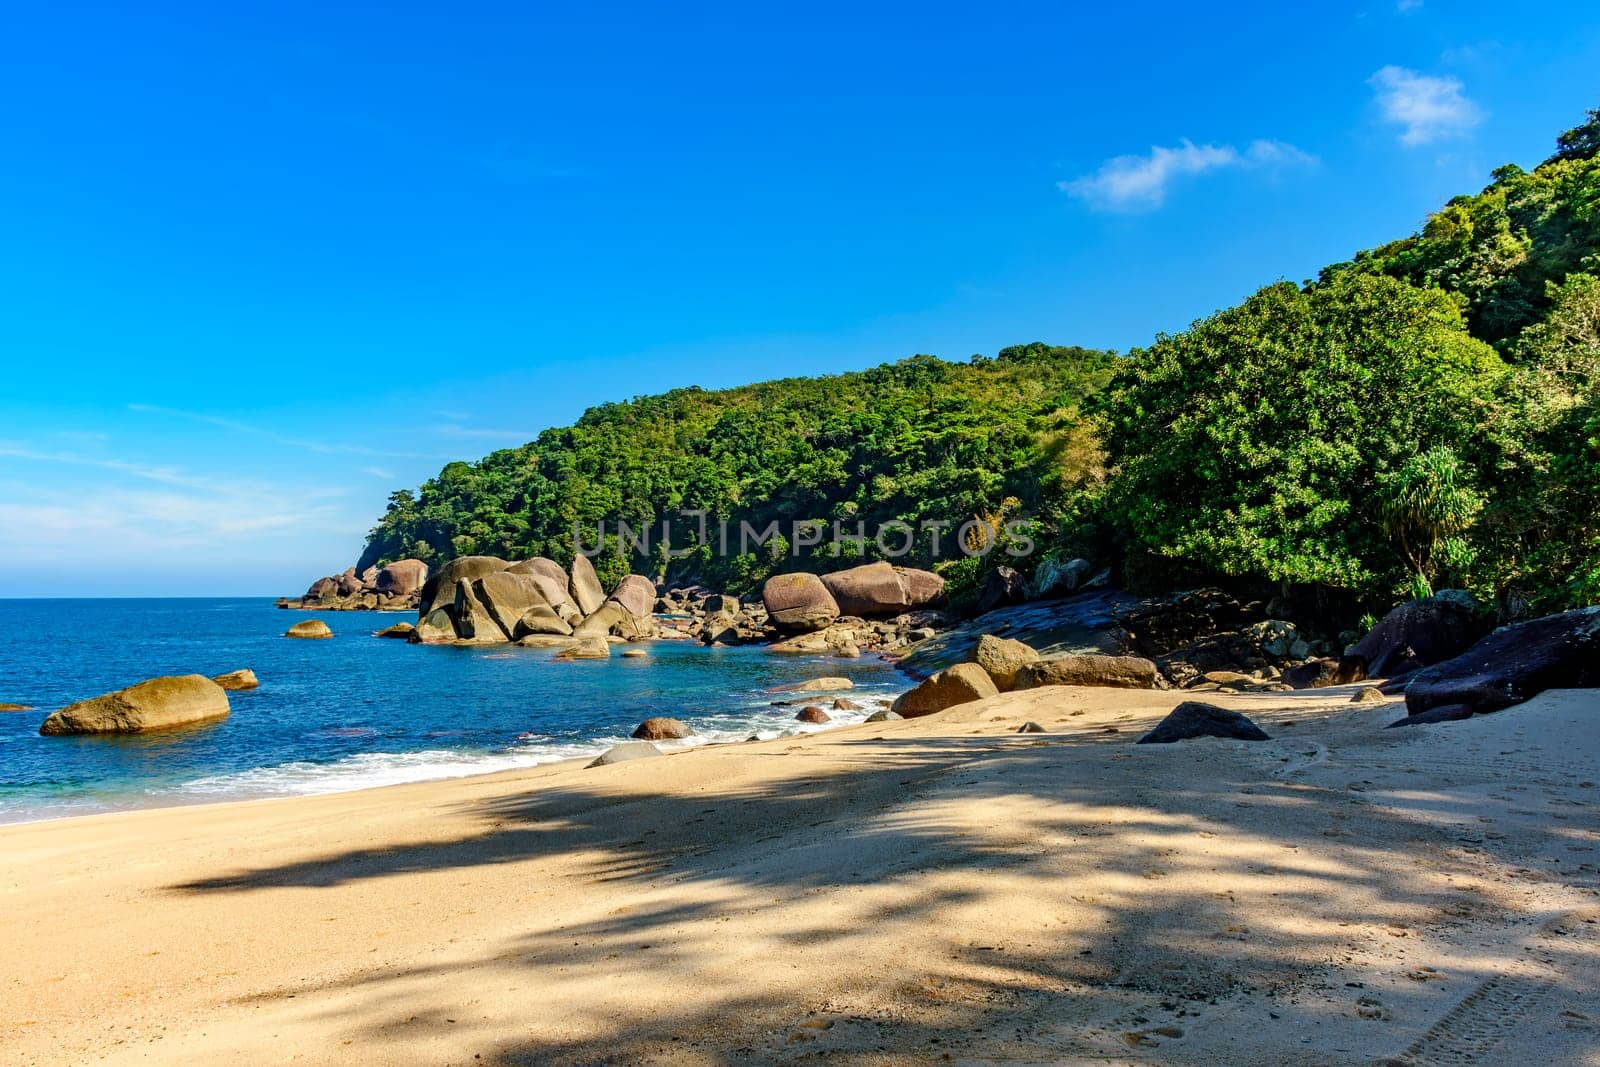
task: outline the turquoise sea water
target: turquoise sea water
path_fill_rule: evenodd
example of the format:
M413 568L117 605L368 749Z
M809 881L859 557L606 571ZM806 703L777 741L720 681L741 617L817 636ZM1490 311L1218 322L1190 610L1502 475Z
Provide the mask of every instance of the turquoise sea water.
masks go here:
M881 660L772 655L757 647L710 649L686 642L650 642L647 659L555 662L547 649L426 647L372 637L371 632L408 616L365 612L306 613L277 610L268 598L233 599L0 600L8 640L0 645L0 703L32 704L32 712L0 712L0 823L126 808L326 792L507 769L597 752L625 738L644 717L669 714L691 723L700 743L820 729L794 723L795 707L772 707L775 687L827 674L852 677L860 704L898 693L910 684ZM233 714L214 726L126 738L41 738L37 729L50 710L166 673L215 673L251 667L262 681L260 690L229 694ZM291 623L314 617L324 619L337 635L331 640L296 641L280 636ZM868 710L834 713L837 724L862 720Z

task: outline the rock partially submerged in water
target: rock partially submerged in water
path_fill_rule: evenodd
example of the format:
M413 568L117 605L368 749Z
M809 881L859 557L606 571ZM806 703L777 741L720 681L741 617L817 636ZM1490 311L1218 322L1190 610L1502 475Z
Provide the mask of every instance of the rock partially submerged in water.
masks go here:
M294 624L285 632L284 637L303 639L320 639L334 637L333 633L323 620L313 619Z
M554 657L558 660L593 659L609 659L611 654L609 641L599 636L589 636L565 647Z
M652 717L641 723L635 730L631 736L636 739L648 741L681 739L693 736L693 730L682 721L672 717Z
M803 708L795 717L797 721L812 724L823 724L833 721L825 710L817 706L808 706Z
M152 679L118 691L73 704L51 714L40 727L40 734L47 736L90 734L130 734L189 727L226 718L231 713L227 694L218 684L201 674Z
M415 626L408 622L400 622L376 632L372 635L380 638L409 640L415 631Z
M590 768L605 766L638 759L662 756L663 752L651 743L642 740L626 742L609 749L586 766Z
M245 691L259 688L259 682L252 669L241 669L222 674L213 677L212 681L224 690L235 691Z
M794 692L820 692L852 689L854 684L849 678L829 676L809 680L796 684L784 687L779 691Z
M1262 741L1271 739L1255 723L1242 713L1195 701L1186 701L1180 705L1151 731L1138 740L1137 744L1154 744L1169 743L1202 737L1216 737L1241 740Z
M32 706L14 703L0 703L0 712L18 712L32 710Z

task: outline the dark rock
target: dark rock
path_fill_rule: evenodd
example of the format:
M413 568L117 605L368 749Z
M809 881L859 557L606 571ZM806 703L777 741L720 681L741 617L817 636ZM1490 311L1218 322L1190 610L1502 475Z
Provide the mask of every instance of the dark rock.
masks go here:
M1040 564L1035 576L1036 595L1039 599L1058 598L1071 594L1084 585L1092 571L1092 564L1087 560L1079 558L1066 561L1047 560Z
M1046 732L1044 728L1036 722L1028 721L1021 725L1016 732L1021 733L1042 733Z
M1413 716L1440 706L1467 705L1475 713L1490 712L1523 702L1545 690L1555 688L1589 688L1600 686L1600 605L1506 626L1483 638L1458 657L1413 674L1405 690L1407 708Z
M832 706L834 710L845 711L862 710L862 705L843 697L834 699Z
M415 630L415 626L408 622L400 622L376 632L372 635L381 638L406 640L410 638Z
M1410 715L1389 724L1387 728L1392 728L1411 725L1440 723L1463 720L1473 715L1473 708L1464 704L1451 704L1438 706L1414 715Z
M1351 698L1351 703L1383 703L1389 699L1377 687L1365 686L1358 690Z
M868 716L865 722L870 723L879 723L887 721L897 721L901 720L905 717L894 711L886 709L882 709Z
M1002 564L987 573L979 585L976 600L977 609L980 613L992 611L1003 606L1019 603L1027 599L1027 582L1015 568Z
M795 716L797 721L814 724L824 724L832 721L831 717L822 708L815 706L808 706L803 708Z
M1186 701L1180 705L1149 733L1139 739L1138 744L1159 744L1210 736L1242 740L1262 741L1271 739L1246 716L1238 712L1195 701Z
M1368 677L1387 678L1444 662L1461 654L1488 632L1486 615L1466 595L1445 591L1428 598L1412 601L1394 608L1367 634L1349 650L1349 655L1362 659Z

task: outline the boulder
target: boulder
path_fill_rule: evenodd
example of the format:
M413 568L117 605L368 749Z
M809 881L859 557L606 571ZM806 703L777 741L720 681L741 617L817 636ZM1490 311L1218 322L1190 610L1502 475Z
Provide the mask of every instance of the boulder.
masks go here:
M210 679L198 674L152 679L118 691L73 704L51 714L40 727L40 734L48 736L107 733L138 733L198 725L227 717L230 711L226 691Z
M1040 658L1035 650L1023 642L985 634L979 637L972 659L988 673L999 691L1004 692L1014 688L1018 669L1027 664L1037 662Z
M803 708L795 716L796 720L804 723L817 724L824 724L832 721L831 716L821 708L816 706L808 706Z
M537 604L525 611L517 620L513 627L512 634L513 639L518 640L533 635L570 636L573 632L571 626L557 614L555 610L547 604Z
M645 650L636 648L624 650L620 655L624 658L647 658L648 654Z
M439 607L420 616L410 640L416 643L446 643L458 640L451 607Z
M294 624L288 629L284 636L292 638L311 639L330 638L334 636L331 630L326 623L318 619L313 619Z
M604 590L590 560L579 552L574 558L570 574L569 591L580 612L587 617L598 611L606 599Z
M1486 617L1471 599L1458 591L1445 590L1434 596L1405 603L1391 610L1380 622L1349 650L1348 655L1362 660L1368 677L1390 678L1440 663L1460 655L1488 632Z
M543 576L559 583L565 591L569 586L569 577L567 571L558 563L546 557L533 557L512 564L508 569L515 573Z
M611 644L602 636L587 636L562 648L555 657L558 660L597 659L609 659L611 654Z
M516 632L522 619L539 609L570 632L546 599L535 576L515 573L507 570L472 580L470 586L475 604L481 604L498 629L502 640L509 640L519 636ZM555 632L544 630L530 630L526 632ZM474 635L463 633L463 636L487 636L482 634Z
M835 698L832 704L832 709L838 711L848 711L861 710L863 706L847 698Z
M1355 692L1351 698L1350 703L1382 703L1387 702L1389 698L1377 688L1369 686L1364 686Z
M654 584L646 577L636 574L630 574L623 577L611 594L610 600L619 604L635 618L643 618L652 615L656 596Z
M1027 599L1027 582L1015 568L1002 564L987 573L979 584L976 601L978 613L985 613L1007 605L1016 604Z
M901 720L905 717L894 711L887 709L883 709L873 713L866 718L865 723L879 723L889 721L897 721Z
M212 678L213 682L224 690L233 691L242 691L253 690L259 687L259 682L253 671L249 669L241 669L222 674Z
M1095 654L1071 654L1043 659L1018 666L1014 688L1021 690L1057 685L1142 689L1157 689L1159 674L1155 664L1150 660L1134 656L1114 656Z
M790 692L811 692L845 690L852 689L854 684L850 679L842 677L827 676L808 680L800 683L780 687L775 691Z
M1046 732L1043 726L1036 722L1029 721L1022 724L1016 732L1021 733L1044 733Z
M1047 599L1064 597L1079 590L1088 580L1092 572L1092 565L1087 559L1075 558L1067 561L1048 559L1040 564L1035 575L1035 594L1038 599Z
M840 614L866 618L901 614L912 605L897 570L888 562L875 562L823 575L821 581L834 600Z
M733 616L720 612L711 615L706 618L699 631L699 638L704 644L733 643L738 639L737 621Z
M506 570L511 565L506 561L497 557L479 556L464 556L448 561L429 577L420 590L419 617L427 614L437 606L453 605L457 600L456 586L461 582L473 580Z
M1138 740L1137 744L1161 744L1207 736L1254 741L1271 740L1249 717L1238 712L1195 701L1186 701L1180 705L1151 731Z
M771 624L783 633L802 633L826 628L840 615L839 605L818 576L807 571L773 576L764 583L762 596Z
M693 736L693 730L679 719L668 717L651 717L642 722L635 730L631 736L636 739L649 741L687 738Z
M1483 638L1458 657L1417 672L1404 689L1407 707L1412 716L1443 706L1464 705L1476 713L1492 712L1527 700L1547 689L1600 687L1600 605L1505 626Z
M961 663L935 674L895 700L890 710L904 717L911 718L932 714L962 704L997 695L999 691L987 672L976 663Z
M721 613L736 617L742 609L742 603L737 596L726 594L714 594L705 598L700 606L702 611L709 616Z
M603 602L599 608L573 627L573 634L585 637L592 636L605 637L614 633L625 637L630 635L621 631L632 628L627 624L633 623L633 618L623 606L614 602Z
M663 752L647 741L629 741L613 747L609 749L587 765L588 768L600 767L638 759L662 756Z
M315 600L337 595L339 583L337 578L331 577L322 577L313 582L304 595L305 600Z
M1364 663L1356 657L1348 656L1340 659L1325 657L1316 659L1282 670L1281 681L1293 689L1314 689L1337 685L1343 685L1364 680L1367 676Z
M894 567L895 571L905 592L908 605L913 609L923 609L943 602L945 598L945 578L933 572L914 568Z
M365 587L358 576L352 573L346 573L336 578L336 589L338 596L347 598L357 596L365 592Z
M409 639L415 631L415 627L412 623L402 621L372 634L376 637L392 639Z

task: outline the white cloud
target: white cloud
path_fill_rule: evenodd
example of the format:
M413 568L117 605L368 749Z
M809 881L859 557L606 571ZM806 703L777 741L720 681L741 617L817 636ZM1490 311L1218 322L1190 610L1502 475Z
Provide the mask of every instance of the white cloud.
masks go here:
M450 458L433 454L375 449L364 446L291 437L267 428L220 416L140 403L131 403L127 405L129 411L171 419L181 419L215 427L233 432L262 438L283 446L300 449L320 454L343 454L379 458L393 458L437 460Z
M397 477L394 473L381 467L371 466L361 468L362 472L382 480L392 481Z
M1423 6L1424 0L1397 0L1397 10L1402 13L1407 13L1419 9Z
M1262 169L1316 164L1315 157L1288 143L1270 140L1255 140L1242 151L1231 145L1196 144L1186 139L1176 147L1153 146L1148 155L1126 155L1110 159L1092 174L1059 183L1059 189L1097 209L1115 211L1135 211L1152 210L1162 205L1172 184L1180 178L1223 169Z
M1369 78L1384 120L1402 128L1400 141L1407 146L1422 145L1465 133L1480 123L1483 116L1481 110L1463 94L1463 84L1456 78L1430 76L1390 64L1380 69Z

